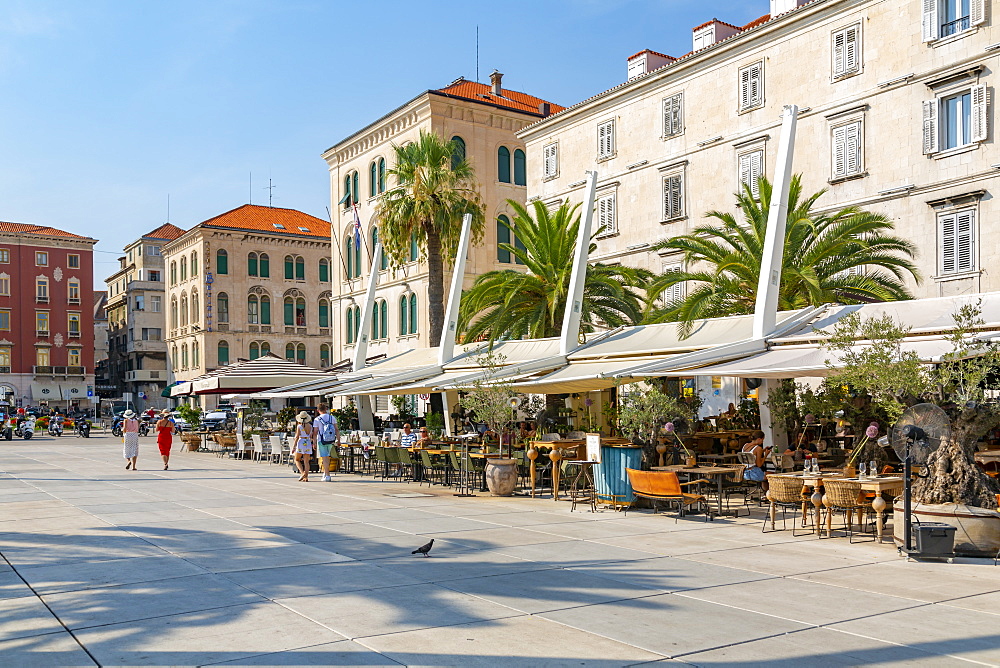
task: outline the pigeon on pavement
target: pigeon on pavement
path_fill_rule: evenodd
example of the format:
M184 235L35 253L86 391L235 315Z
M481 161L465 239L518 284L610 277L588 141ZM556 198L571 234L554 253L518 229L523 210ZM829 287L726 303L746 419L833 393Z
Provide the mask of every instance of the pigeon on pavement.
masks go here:
M426 557L430 556L428 554L432 547L435 539L431 539L428 543L412 551L411 554L422 554Z

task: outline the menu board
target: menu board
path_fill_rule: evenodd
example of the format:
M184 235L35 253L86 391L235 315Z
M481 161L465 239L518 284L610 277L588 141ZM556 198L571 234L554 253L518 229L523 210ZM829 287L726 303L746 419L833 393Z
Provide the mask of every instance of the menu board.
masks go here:
M601 462L601 433L586 433L586 457L587 461L599 463Z

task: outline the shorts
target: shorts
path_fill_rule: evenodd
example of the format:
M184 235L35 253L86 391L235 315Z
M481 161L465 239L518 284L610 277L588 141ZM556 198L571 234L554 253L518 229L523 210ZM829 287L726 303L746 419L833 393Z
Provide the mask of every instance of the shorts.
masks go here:
M335 447L337 442L327 442L319 441L317 445L318 456L322 458L325 457L338 457Z

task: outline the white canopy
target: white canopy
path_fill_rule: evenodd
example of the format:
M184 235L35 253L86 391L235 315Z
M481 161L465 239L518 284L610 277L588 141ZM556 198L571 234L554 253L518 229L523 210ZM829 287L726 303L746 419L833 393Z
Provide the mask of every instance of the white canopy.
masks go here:
M272 355L268 354L252 360L239 362L229 365L197 379L191 381L193 394L219 394L239 390L248 393L281 387L297 380L304 380L329 378L329 374L317 369Z

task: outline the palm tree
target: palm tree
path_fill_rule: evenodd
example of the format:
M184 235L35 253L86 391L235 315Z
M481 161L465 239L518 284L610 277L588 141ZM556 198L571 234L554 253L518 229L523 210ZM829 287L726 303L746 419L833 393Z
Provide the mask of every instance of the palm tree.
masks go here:
M916 252L913 243L891 234L894 226L887 217L851 206L821 215L810 210L825 189L803 198L801 175L793 176L790 186L778 307L782 311L829 303L861 303L912 299L903 281L908 276L919 282L921 274L911 260ZM712 210L705 215L722 223L700 226L692 232L655 244L656 251L680 251L686 266L693 265L691 270L667 271L649 285L650 306L644 322L681 321L681 333L688 334L692 322L701 318L753 313L773 185L763 176L759 180L759 202L746 184L736 198L744 219L742 223L730 214ZM664 290L679 284L687 285L687 294L656 306L654 302Z
M524 205L508 200L514 212L514 219L510 227L520 244L501 244L527 271L501 270L488 272L478 277L472 287L463 295L459 326L467 340L558 336L561 330L580 222L579 204L572 206L565 203L552 212L540 201L533 202L533 216ZM641 319L644 302L641 289L653 276L650 271L635 268L592 264L587 267L581 323L582 331L592 331L599 324L610 327L636 323Z
M484 226L483 207L473 169L454 143L435 134L421 131L417 141L403 146L394 146L395 166L387 173L396 178L397 186L386 193L378 207L379 235L390 263L397 266L408 260L411 243L415 241L427 265L428 287L429 346L439 345L445 313L444 258L454 257L457 250L463 214L471 213L473 217L472 230L474 242L482 237Z

